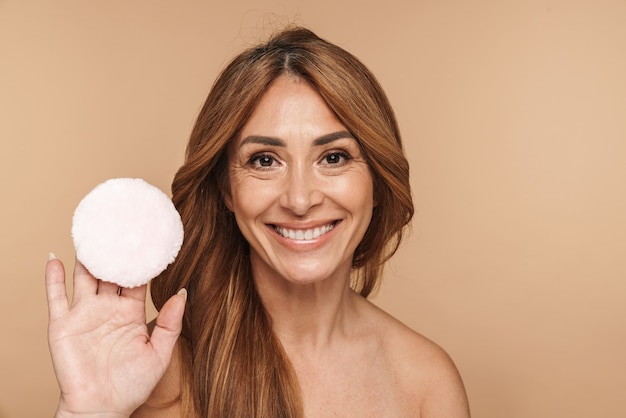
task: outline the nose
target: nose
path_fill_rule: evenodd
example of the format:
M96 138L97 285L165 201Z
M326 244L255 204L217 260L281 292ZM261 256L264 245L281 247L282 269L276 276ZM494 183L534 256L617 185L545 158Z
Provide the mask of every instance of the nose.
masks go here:
M320 186L320 182L317 178L311 167L306 167L304 163L291 168L287 173L284 184L284 188L280 198L280 205L289 210L298 216L304 216L313 208L321 204L324 198L324 194Z

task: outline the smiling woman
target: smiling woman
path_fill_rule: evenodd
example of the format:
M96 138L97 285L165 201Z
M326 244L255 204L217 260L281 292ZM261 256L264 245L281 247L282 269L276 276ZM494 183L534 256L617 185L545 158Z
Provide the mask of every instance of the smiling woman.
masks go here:
M177 260L152 283L152 298L160 311L150 335L142 320L145 288L115 295L78 265L75 280L78 295L69 311L62 287L64 275L60 261L52 260L47 267L51 320L50 344L61 392L58 416L85 415L219 417L312 417L335 416L413 417L468 417L469 413L462 382L451 360L439 347L374 306L366 298L379 282L384 262L394 253L413 214L408 167L394 115L383 91L371 73L354 56L303 28L291 28L278 33L265 44L242 52L224 69L210 92L191 135L185 161L172 183L173 201L183 220L185 239Z
M358 143L330 110L318 93L307 83L292 75L284 75L274 81L262 98L241 132L232 144L229 156L229 175L230 185L226 195L226 204L234 214L239 228L250 246L253 276L258 287L263 288L259 282L269 280L268 275L290 282L316 284L327 279L336 280L347 286L346 273L350 272L353 255L370 223L373 207L373 182L371 174ZM270 267L265 275L260 273L260 266ZM257 141L258 138L273 138L269 141Z

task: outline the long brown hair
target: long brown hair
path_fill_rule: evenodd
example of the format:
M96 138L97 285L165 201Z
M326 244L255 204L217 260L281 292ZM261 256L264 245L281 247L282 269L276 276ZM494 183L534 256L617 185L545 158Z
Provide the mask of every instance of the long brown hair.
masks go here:
M185 239L177 259L164 273L152 282L151 291L157 310L180 288L186 287L189 294L180 343L183 375L183 409L185 416L212 417L257 417L270 418L302 416L301 395L293 369L272 329L271 321L260 299L251 276L248 245L237 227L234 216L225 206L224 194L228 186L227 144L240 132L263 94L278 76L288 74L301 78L315 88L336 116L358 141L373 174L376 206L368 230L354 253L351 286L366 298L377 285L382 272L382 264L397 250L404 228L413 216L408 164L404 154L396 119L383 90L368 69L354 56L303 28L289 28L274 35L268 42L245 51L231 61L216 80L199 115L187 147L185 163L176 174L172 185L173 201L183 220Z

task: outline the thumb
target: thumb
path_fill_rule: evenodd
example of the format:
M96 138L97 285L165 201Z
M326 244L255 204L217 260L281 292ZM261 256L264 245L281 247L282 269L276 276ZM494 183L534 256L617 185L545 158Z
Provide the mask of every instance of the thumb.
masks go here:
M169 363L176 341L182 330L182 320L185 308L187 293L186 289L183 288L175 295L170 298L163 306L156 319L156 325L151 334L150 340L155 350L164 363Z

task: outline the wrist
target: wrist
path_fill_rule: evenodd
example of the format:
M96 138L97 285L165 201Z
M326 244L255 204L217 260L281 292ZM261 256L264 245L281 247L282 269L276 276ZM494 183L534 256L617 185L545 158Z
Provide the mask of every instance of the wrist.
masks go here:
M54 416L56 418L128 418L130 415L120 413L110 412L75 412L68 410L64 409L60 404Z

